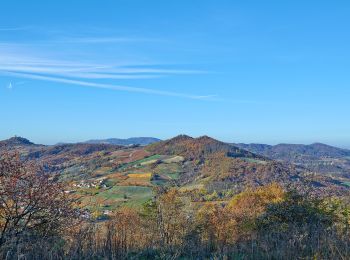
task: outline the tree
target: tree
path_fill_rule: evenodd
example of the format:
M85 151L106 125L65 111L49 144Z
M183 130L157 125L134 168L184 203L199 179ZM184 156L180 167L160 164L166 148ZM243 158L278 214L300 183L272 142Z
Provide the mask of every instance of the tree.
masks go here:
M157 199L157 224L161 240L164 246L170 246L170 247L181 244L182 241L186 235L191 225L191 213L186 211L184 202L181 197L179 193L176 189L171 189L161 194Z
M36 164L22 161L18 153L12 153L6 152L0 155L0 252L4 246L8 247L13 243L17 245L23 237L33 236L37 236L43 239L59 234L64 228L73 223L71 220L76 213L72 206L73 201L67 197L68 195L64 192L63 185L59 183L43 172L42 168Z
M275 184L271 184L266 186L255 189L255 190L249 189L237 195L225 206L215 203L207 203L199 210L196 217L198 228L200 228L202 236L202 240L206 245L209 250L226 250L235 244L240 240L244 240L250 238L255 231L258 217L264 213L268 205L283 201L285 193L279 185Z
M238 234L240 239L249 237L252 235L252 231L256 229L257 222L257 218L261 215L265 213L267 207L283 201L285 197L285 193L281 186L275 183L273 183L268 185L260 187L255 190L249 189L237 195L230 201L225 209L226 213L228 214L230 219L234 219L236 223L236 233Z
M144 235L142 231L141 222L139 215L135 210L131 208L124 207L119 209L115 212L111 218L111 221L107 222L107 236L106 243L110 252L112 252L114 257L119 258L123 258L127 256L128 252L140 248L142 244Z

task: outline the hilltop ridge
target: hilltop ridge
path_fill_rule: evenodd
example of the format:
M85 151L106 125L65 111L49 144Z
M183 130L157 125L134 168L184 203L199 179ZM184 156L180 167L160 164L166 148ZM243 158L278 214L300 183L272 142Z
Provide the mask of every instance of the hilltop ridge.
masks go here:
M170 155L180 155L184 157L189 160L202 160L212 154L220 152L226 153L225 154L230 157L242 157L261 158L263 157L230 144L222 142L210 137L206 136L202 136L195 138L185 135L178 135L176 137L147 146L145 149L153 153L163 154Z
M22 137L15 136L8 139L0 141L0 146L6 145L7 146L26 146L35 145L35 144L27 139Z
M243 149L249 150L249 151L267 156L273 158L288 157L292 157L296 154L301 154L306 156L315 157L341 157L350 156L350 150L345 149L336 147L321 143L314 143L309 145L301 144L289 144L283 143L275 145L258 144L254 143L252 144L248 144L238 143L237 146Z

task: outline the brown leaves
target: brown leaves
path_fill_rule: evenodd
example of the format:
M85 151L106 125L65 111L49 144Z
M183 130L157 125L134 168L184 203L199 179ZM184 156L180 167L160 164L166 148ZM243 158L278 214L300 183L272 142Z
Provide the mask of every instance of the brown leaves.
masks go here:
M19 236L21 233L34 231L40 233L44 236L60 231L62 227L72 224L71 218L75 215L75 211L71 208L72 202L67 196L61 184L55 181L42 171L42 168L33 162L22 162L18 153L3 153L0 158L0 245L12 236Z

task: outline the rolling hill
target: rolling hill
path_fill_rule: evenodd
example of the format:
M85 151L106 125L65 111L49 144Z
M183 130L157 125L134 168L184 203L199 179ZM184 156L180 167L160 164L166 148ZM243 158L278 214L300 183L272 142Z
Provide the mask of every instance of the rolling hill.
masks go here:
M306 168L314 172L329 175L350 177L350 150L335 147L320 143L315 143L310 145L292 144L281 144L273 146L262 144L235 144L241 148L256 153L271 159L298 165Z
M326 157L335 158L350 157L350 150L335 147L320 143L315 143L310 145L294 144L279 144L274 146L263 144L235 144L240 148L248 150L255 153L261 154L270 158L277 159L282 159L287 160L291 158L295 158L297 156L306 156L310 158L315 158Z
M153 196L153 190L159 188L174 187L187 194L195 201L224 201L245 189L268 184L274 182L278 183L286 189L297 189L301 191L311 190L319 195L340 194L346 194L350 188L345 184L348 179L339 179L328 176L311 174L309 170L288 161L274 160L261 151L268 148L261 147L253 152L253 148L225 143L206 136L195 138L184 135L180 135L171 139L150 144L146 146L127 146L102 143L87 143L63 144L48 146L35 144L24 138L18 137L8 139L0 142L0 151L16 151L20 153L23 159L37 162L43 165L45 171L53 177L65 182L67 186L67 191L77 197L88 210L106 214L111 210L121 206L139 207ZM319 151L312 154L325 152Z
M242 157L261 158L261 156L256 155L246 150L244 150L233 145L218 141L214 139L207 136L203 136L198 138L194 138L186 135L180 135L171 139L153 144L146 147L146 151L147 150L153 153L172 155L180 155L184 157L189 160L204 160L208 156L214 153L219 152L224 152L228 156L237 158Z
M35 144L31 142L27 139L22 137L18 137L17 136L1 141L0 142L0 147L9 146L9 147L20 146L30 146L35 145Z

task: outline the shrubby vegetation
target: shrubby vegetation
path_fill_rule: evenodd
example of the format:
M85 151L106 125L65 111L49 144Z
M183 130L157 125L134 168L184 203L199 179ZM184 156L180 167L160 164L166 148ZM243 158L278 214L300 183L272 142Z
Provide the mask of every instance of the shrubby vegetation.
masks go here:
M271 183L257 188L247 189L228 200L216 200L224 194L200 191L206 199L194 199L186 192L175 188L157 187L154 199L146 202L141 209L121 207L114 211L107 220L96 220L85 212L79 211L79 207L64 191L62 185L42 172L38 165L23 163L16 154L4 154L0 160L0 236L0 258L7 259L172 259L180 258L193 259L231 258L238 259L348 259L350 255L350 207L346 202L338 198L321 199L307 194L300 195L295 191L287 191L277 183Z
M56 246L63 241L63 237L65 230L71 226L77 218L78 212L73 206L73 202L65 193L62 185L45 174L39 166L33 163L23 163L17 153L6 153L1 155L0 164L0 257L8 259L21 257L32 258L46 257L50 256L51 247Z

